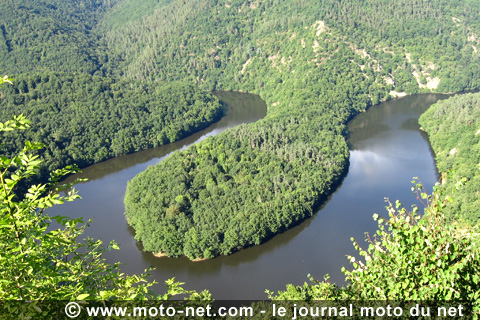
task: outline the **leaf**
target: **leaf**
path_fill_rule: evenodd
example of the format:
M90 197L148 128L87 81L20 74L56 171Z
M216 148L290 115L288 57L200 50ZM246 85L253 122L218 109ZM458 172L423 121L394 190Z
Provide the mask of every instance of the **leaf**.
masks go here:
M78 296L77 296L76 300L84 300L91 295L89 294L82 294Z
M112 241L110 244L110 247L115 250L120 250L120 249L119 245L115 242Z

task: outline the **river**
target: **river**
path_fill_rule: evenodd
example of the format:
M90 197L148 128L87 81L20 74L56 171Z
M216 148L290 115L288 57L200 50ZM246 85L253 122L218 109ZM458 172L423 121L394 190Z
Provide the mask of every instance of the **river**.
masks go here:
M180 149L238 124L252 122L265 117L267 105L257 96L243 93L219 92L218 96L229 105L226 115L218 122L206 129L176 143L113 159L93 165L74 177L89 178L88 182L78 184L76 188L83 199L52 208L49 213L67 215L73 218L82 217L93 220L85 235L101 239L107 243L115 238L122 249L108 252L106 256L110 263L120 261L126 265L121 268L128 273L140 273L150 266L157 268L151 274L160 284L157 290L161 293L164 280L174 277L179 281L185 282L184 288L199 290L208 289L215 299L266 299L265 289L275 291L284 289L287 282L299 285L307 281L307 273L320 280L328 273L333 281L343 285L345 279L340 271L342 266L350 267L346 256L355 254L350 238L354 237L362 245L365 232L375 233L376 225L372 219L373 212L386 216L384 197L400 200L409 207L415 200L410 190L412 177L419 176L429 191L438 179L432 151L425 134L419 130L417 119L429 106L446 95L432 94L416 95L382 103L355 117L349 124L350 167L347 176L329 200L313 217L262 245L249 248L231 255L200 262L192 262L185 258L156 258L150 253L143 252L139 243L134 240L134 231L125 222L123 201L127 182L148 166L159 162L175 150Z

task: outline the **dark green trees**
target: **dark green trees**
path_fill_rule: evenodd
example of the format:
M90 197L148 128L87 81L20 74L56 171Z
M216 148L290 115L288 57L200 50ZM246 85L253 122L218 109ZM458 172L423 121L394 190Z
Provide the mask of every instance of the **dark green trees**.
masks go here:
M143 18L145 28L155 31L147 36L144 29L134 28L136 21L127 21L123 26L110 29L106 38L114 52L125 52L128 75L132 77L168 79L170 75L188 79L207 88L238 89L259 93L269 106L268 114L262 121L232 129L217 137L175 155L136 177L129 185L125 201L127 218L146 250L165 253L172 256L186 255L191 258L206 258L221 254L228 254L242 247L257 244L311 215L320 202L330 193L347 168L348 149L345 140L345 124L352 117L375 103L389 98L391 90L404 91L406 95L431 89L448 91L479 87L479 60L469 41L478 23L468 8L478 7L472 3L437 2L433 5L423 1L417 3L373 0L364 2L353 1L340 3L332 1L312 2L267 1L252 5L245 0L233 3L200 1L194 3L170 2ZM460 75L467 69L471 71L467 80ZM292 18L286 18L283 12L295 12ZM122 51L120 41L129 49Z
M14 85L4 89L0 119L7 119L17 113L22 113L38 125L39 130L6 135L5 139L10 143L7 151L12 153L20 148L24 140L40 141L47 146L44 155L46 168L53 170L74 163L82 167L120 155L134 152L176 141L204 128L221 117L223 111L222 106L217 98L188 84L178 82L166 83L155 83L130 80L123 80L79 74L74 76L60 73L44 73L35 75L19 76Z
M474 94L463 94L438 102L430 107L421 117L419 121L423 129L428 133L431 144L436 156L437 167L440 172L450 172L448 175L444 174L442 180L442 188L451 189L459 179L466 178L465 186L457 192L453 202L446 207L445 212L448 218L463 221L473 225L480 223L480 96L479 92Z
M257 140L248 140L243 131L246 127L242 126L235 131L238 139L227 139L223 136L213 138L171 156L169 160L147 169L129 183L125 200L127 220L135 229L137 239L141 240L145 249L156 253L163 252L170 256L185 255L191 258L211 258L220 254L229 254L243 247L260 244L273 235L312 215L320 197L331 192L330 188L339 178L348 154L344 145L329 141L327 136L322 141L328 143L336 158L313 146L305 150L301 142L289 148L275 147L275 139L266 137L275 133L275 128L264 131L265 136L259 132ZM284 135L283 139L295 138ZM282 139L280 134L276 139Z

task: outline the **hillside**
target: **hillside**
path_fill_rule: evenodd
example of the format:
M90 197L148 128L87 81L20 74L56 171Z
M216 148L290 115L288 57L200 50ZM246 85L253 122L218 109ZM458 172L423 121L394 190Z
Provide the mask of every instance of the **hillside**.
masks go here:
M480 89L480 2L473 0L349 0L290 1L208 0L5 0L0 3L0 117L2 138L2 220L4 290L0 290L6 299L41 300L58 296L72 300L95 299L168 299L175 294L190 294L196 299L212 297L184 290L173 279L167 281L167 294L154 296L148 289L153 283L142 285L147 275L125 277L102 260L103 251L118 247L114 242L104 250L99 241L80 239L84 230L80 219L50 217L43 211L54 204L76 199L75 191L64 196L57 194L71 185L38 184L27 191L20 188L43 160L42 174L71 163L85 166L105 159L175 141L214 122L221 116L222 105L209 90L238 90L259 94L269 106L266 117L255 123L240 125L176 153L141 173L129 182L125 198L125 215L143 249L156 254L200 260L228 254L265 241L310 217L339 184L349 169L346 122L376 103L405 95L426 92L460 92ZM334 299L417 300L441 301L459 298L480 309L478 233L468 225L478 224L479 94L454 97L436 105L420 119L430 137L440 171L453 171L430 197L418 181L414 181L419 200L429 203L422 218L419 208L405 209L399 202L388 204L389 219L373 215L380 228L365 250L354 240L360 258L348 257L354 269L344 271L348 284L341 288L326 281L287 287L286 292L268 293L271 299L322 300ZM25 141L36 140L47 145L40 161L19 151L24 143L28 154L36 154L39 146ZM459 178L466 178L449 204L441 192L454 189ZM29 123L21 116L15 122L6 120L21 112L33 121L32 129L19 133ZM50 230L52 218L66 229ZM54 179L76 170L66 169ZM210 276L220 269L207 267Z
M104 8L104 3L99 0L92 0L82 1L80 5L75 1L50 0L41 2L32 0L21 1L15 0L5 0L0 3L0 70L4 73L12 76L17 76L21 73L39 72L45 70L71 72L79 72L92 74L98 71L106 55L97 55L97 49L99 45L98 38L92 30L97 23L101 12Z
M338 2L334 1L225 1L149 1L157 6L153 11L145 14L140 24L136 14L129 17L120 9L130 10L127 5L120 6L115 15L107 15L104 24L109 27L119 18L123 24L115 28L105 28L105 40L110 50L123 58L122 70L126 76L153 79L187 78L203 86L220 89L233 89L245 86L250 90L270 92L261 88L272 77L264 77L270 73L284 82L289 73L280 74L282 69L297 70L299 65L312 69L315 64L324 62L337 48L341 44L349 46L358 66L365 66L363 74L368 75L377 68L381 76L393 78L397 91L417 92L418 88L427 85L432 89L437 84L436 77L441 78L438 91L459 91L478 86L479 73L472 67L477 64L478 24L475 13L479 10L475 1L382 1L378 0Z
M221 117L223 107L217 98L211 94L195 88L192 85L178 82L162 83L142 82L137 80L120 80L83 74L73 76L65 73L49 73L45 72L41 74L22 75L17 78L14 85L4 88L0 118L6 120L17 114L23 113L39 129L5 134L4 138L7 142L4 152L10 154L21 148L25 140L43 142L47 147L41 152L45 161L43 169L46 172L72 164L84 167L107 159L176 141L204 128Z
M0 121L5 121L14 115L23 113L41 129L5 135L3 152L10 155L19 150L25 139L44 143L48 148L42 154L45 161L42 169L43 173L74 163L82 167L117 156L143 150L179 140L206 127L221 117L224 108L215 96L184 81L157 82L128 79L118 76L105 76L104 64L110 60L107 50L102 44L101 35L94 30L104 14L114 5L115 1L83 1L79 4L75 1L49 1L45 2L8 0L0 2L0 70L13 78L13 86L5 86L0 94Z
M386 99L407 94L432 91L449 92L479 89L480 81L478 1L393 1L377 0L340 2L336 1L266 1L220 0L216 1L146 0L140 2L127 0L50 1L44 2L9 0L1 3L0 69L19 79L3 101L5 118L21 110L45 127L27 137L38 139L49 147L45 156L50 169L74 162L83 166L121 154L132 152L176 140L218 119L220 104L202 90L240 90L260 94L269 107L267 117L256 123L237 127L174 156L135 178L129 186L126 199L126 216L146 250L193 258L202 258L231 253L243 247L260 243L311 215L344 175L348 164L345 124L353 116ZM172 118L145 106L163 104ZM52 76L55 81L43 81L39 73ZM151 194L160 194L152 208ZM11 144L25 138L11 136ZM100 131L90 129L101 122ZM197 110L192 113L185 111L190 106ZM205 117L196 117L206 109Z
M479 86L477 43L478 23L473 13L477 5L473 2L406 2L375 1L343 3L324 1L320 4L311 2L247 1L188 2L173 1L164 4L142 18L142 24L126 21L123 26L109 29L105 37L111 51L121 53L125 60L119 65L127 77L143 79L187 79L204 88L243 90L261 94L269 107L267 117L258 123L238 127L180 153L139 175L129 184L125 201L127 220L136 230L136 236L148 251L161 252L171 256L186 255L191 258L206 258L233 252L243 247L260 243L311 215L342 177L348 163L348 149L344 139L346 122L357 113L392 96L433 90L443 92L471 89ZM291 13L287 19L281 12Z
M455 185L463 178L467 178L463 185L453 195L453 202L448 204L445 210L446 215L451 219L459 220L474 225L480 223L480 119L480 93L456 96L431 106L422 116L419 121L421 125L428 134L433 149L436 155L436 161L439 172L445 173L442 180L442 188L448 192L456 189Z

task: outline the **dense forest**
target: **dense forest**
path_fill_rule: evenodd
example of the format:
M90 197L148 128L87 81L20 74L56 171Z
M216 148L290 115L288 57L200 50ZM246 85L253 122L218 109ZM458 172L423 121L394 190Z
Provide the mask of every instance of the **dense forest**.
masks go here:
M42 151L45 172L73 164L82 167L117 156L134 152L176 141L218 120L222 114L222 105L216 97L185 83L175 82L150 83L127 79L117 80L85 74L72 75L45 72L41 74L22 75L17 78L14 85L5 88L0 118L6 120L17 114L23 113L27 118L35 123L38 129L4 135L9 142L4 151L8 154L20 149L25 140L42 142L48 147Z
M5 152L8 156L20 149L24 140L43 142L48 148L41 153L45 160L42 170L44 176L51 170L74 164L82 167L117 156L173 142L202 129L219 119L224 111L217 97L185 81L156 82L103 76L101 67L108 59L108 51L101 46L100 35L92 29L102 15L114 3L98 1L84 1L79 5L73 1L50 1L46 4L40 4L34 1L1 1L0 6L0 71L13 76L13 86L5 86L0 97L1 104L0 121L6 121L13 115L23 113L40 129L4 135Z
M123 61L117 61L127 77L142 79L168 79L180 76L208 89L239 89L258 93L265 99L269 108L267 116L257 123L239 127L180 153L139 175L129 184L125 200L127 220L136 230L136 236L147 250L173 256L186 255L192 258L209 258L219 254L227 254L246 246L257 244L312 214L341 178L348 164L348 150L345 140L345 123L356 114L375 104L392 96L433 90L443 92L478 89L479 83L476 31L475 3L386 2L378 1L340 3L327 1L321 3L264 1L260 2L237 1L184 3L172 1L167 3L159 3L152 14L126 21L120 27L108 22L112 15L105 20L107 46L114 52L122 52ZM286 18L280 12L293 12L292 18Z
M443 188L447 190L455 189L455 185L462 179L466 179L463 186L456 192L452 202L447 205L445 212L449 218L459 220L475 226L480 220L480 93L456 96L431 106L422 116L419 121L424 130L428 133L431 144L436 156L436 161L439 172L445 173L442 180Z
M79 72L91 74L98 70L106 56L96 54L99 46L98 37L93 29L106 6L102 0L72 1L52 0L40 2L31 0L24 1L5 0L0 3L0 70L14 78L21 73L40 72L46 70L50 71Z
M458 91L478 86L479 76L477 69L468 67L479 66L476 51L478 22L476 18L478 7L474 1L380 1L376 0L339 2L335 1L271 1L150 1L157 6L154 12L140 18L136 15L129 16L124 12L131 12L133 5L125 5L107 16L104 22L106 33L104 38L110 50L122 56L123 61L115 60L123 67L111 69L122 70L128 76L134 77L166 80L174 77L188 78L200 85L212 88L235 89L242 85L251 90L260 91L268 98L280 79L301 77L318 64L328 64L328 59L333 53L344 50L341 45L349 47L356 65L362 66L364 76L369 76L375 71L380 76L393 78L398 91L416 92L422 87L438 77L443 79L438 85L440 91ZM262 86L273 87L262 91ZM120 27L117 20L122 18Z
M480 311L480 271L479 251L480 235L478 231L480 217L479 213L480 127L480 93L470 93L455 96L432 105L419 119L423 129L428 133L430 142L436 154L436 164L442 176L440 183L434 188L433 194L428 195L421 182L414 180L413 192L426 206L423 210L415 206L411 209L407 209L398 202L387 205L388 218L382 218L377 214L373 214L374 220L378 221L378 230L374 237L367 235L365 249L360 240L351 239L360 257L348 256L352 269L342 268L347 285L342 288L328 281L328 275L322 282L310 277L310 282L301 286L287 285L286 289L276 293L266 290L272 300L302 300L308 303L318 300L388 300L392 299L407 301L420 299L424 301L462 300L466 303L468 316L475 319Z
M141 173L129 183L125 199L126 216L147 251L191 258L211 258L260 243L311 215L342 179L348 168L347 121L370 106L393 97L422 92L456 92L480 89L479 18L480 2L470 0L423 0L279 1L217 0L213 1L155 0L44 0L4 0L0 4L0 71L13 79L13 85L2 86L0 120L4 123L14 115L23 112L34 124L33 129L7 131L2 141L2 152L9 156L20 152L25 140L35 140L46 144L46 152L41 152L45 173L73 162L83 166L115 156L171 142L202 128L221 117L222 104L206 90L241 90L259 94L268 104L267 117L255 123L236 127L180 152ZM466 145L479 146L477 95L441 103L422 118L422 125L431 137L440 170L454 169L445 189L458 178L468 178L464 192L447 207L451 214L471 224L479 223L476 207L478 160ZM431 241L449 253L446 238L459 255L441 260L470 277L478 273L470 254L471 242L457 237L445 224L434 222ZM378 284L373 280L382 269L380 263L365 280L359 270L352 271L350 279L357 284L356 292L372 292L372 296L359 298L405 298L397 295L374 296ZM423 234L408 214L403 211L398 214L401 234ZM4 216L14 216L9 181L2 208ZM477 299L478 277L465 284L465 297ZM404 270L393 263L406 252L396 252L393 238L391 270ZM432 246L426 241L416 257L420 265ZM454 271L441 279L441 284L455 282ZM30 214L44 204L33 201L28 208ZM15 162L1 157L7 173ZM317 286L292 291L310 294ZM443 210L443 204L436 204L431 215ZM407 274L404 281L386 285L407 284L412 274ZM25 164L26 176L30 177L32 169ZM391 245L386 231L384 247ZM331 294L337 294L336 287L328 285ZM432 274L428 273L421 281L428 281ZM11 176L19 182L24 177Z

